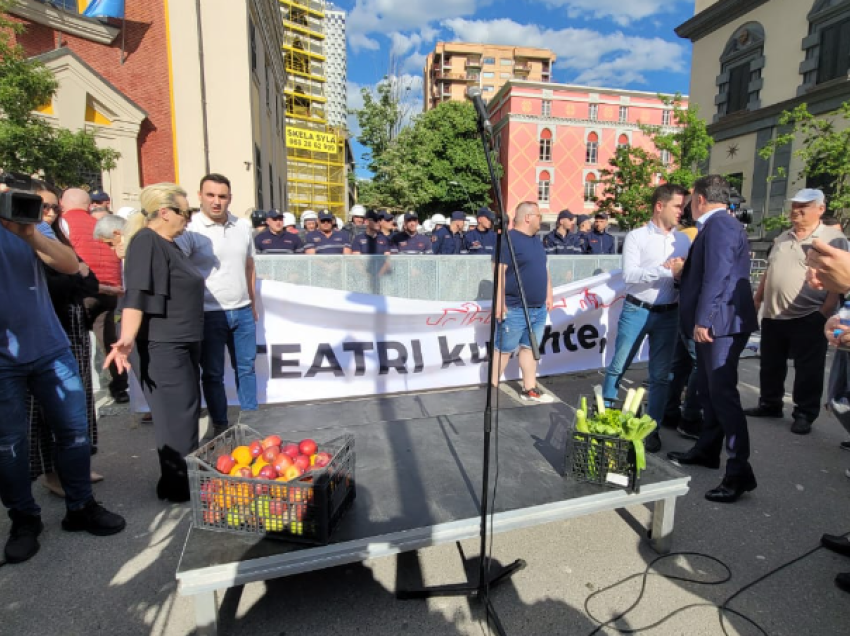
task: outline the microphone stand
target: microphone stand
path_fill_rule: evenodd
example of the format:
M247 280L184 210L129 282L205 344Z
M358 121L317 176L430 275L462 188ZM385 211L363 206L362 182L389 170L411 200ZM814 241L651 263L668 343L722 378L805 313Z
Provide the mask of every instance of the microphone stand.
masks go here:
M493 373L499 362L495 345L496 324L495 311L501 300L502 287L501 272L501 256L504 240L508 249L510 263L517 275L518 289L534 358L539 361L540 356L538 344L532 329L524 287L519 272L505 214L501 190L492 161L488 136L490 132L484 125L484 119L478 114L478 130L481 138L496 202L496 217L493 228L496 233L495 260L488 361L487 388L483 427L484 435L482 490L480 512L480 549L478 583L451 584L415 590L398 591L396 595L400 600L453 596L468 596L483 602L487 621L500 636L507 636L490 598L490 588L509 580L512 575L526 566L526 562L520 559L494 570L490 566L490 559L487 549L487 525L491 440L493 413L492 407L494 390Z

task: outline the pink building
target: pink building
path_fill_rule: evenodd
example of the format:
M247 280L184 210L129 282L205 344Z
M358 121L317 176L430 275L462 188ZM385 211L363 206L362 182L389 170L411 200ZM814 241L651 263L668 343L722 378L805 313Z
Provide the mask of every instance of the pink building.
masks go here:
M502 189L506 210L511 210L523 200L538 201L545 221L553 221L561 210L567 208L577 214L594 212L596 207L591 197L601 195L600 171L605 168L619 145L632 145L654 150L654 144L639 130L638 123L665 126L673 124L673 114L656 93L517 80L512 80L503 86L487 104L503 170Z

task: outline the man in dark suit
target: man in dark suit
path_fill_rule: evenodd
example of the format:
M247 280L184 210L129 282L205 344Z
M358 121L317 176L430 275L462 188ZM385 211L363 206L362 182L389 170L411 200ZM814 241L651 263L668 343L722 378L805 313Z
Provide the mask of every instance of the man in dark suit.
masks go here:
M746 234L740 223L727 213L730 191L729 183L718 174L698 179L693 188L692 210L699 229L681 276L680 303L680 321L684 333L693 333L697 354L698 389L704 412L704 423L698 440L690 451L668 453L669 458L681 464L719 468L724 439L728 456L725 477L720 485L705 494L707 500L724 503L734 502L745 492L754 490L757 485L749 460L750 448L746 416L743 411L737 386L739 358L751 333L757 329L757 316L749 280L750 268L749 246Z

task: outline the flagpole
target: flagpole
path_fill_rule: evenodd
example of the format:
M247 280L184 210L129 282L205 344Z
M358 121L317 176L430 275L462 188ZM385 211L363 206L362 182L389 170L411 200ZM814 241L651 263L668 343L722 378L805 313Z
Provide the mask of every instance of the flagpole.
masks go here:
M122 17L122 30L121 53L121 65L123 65L125 60L125 45L126 23L126 8Z

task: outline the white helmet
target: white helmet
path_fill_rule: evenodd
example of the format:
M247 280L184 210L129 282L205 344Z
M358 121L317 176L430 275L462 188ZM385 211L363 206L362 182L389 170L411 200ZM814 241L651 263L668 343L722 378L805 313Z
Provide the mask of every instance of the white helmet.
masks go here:
M350 211L350 217L365 217L366 211L365 206L358 204L352 207Z
M282 216L283 218L283 227L296 226L296 219L294 214L290 212L284 212Z
M315 211L307 210L301 214L301 225L303 229L305 227L306 221L310 220L314 220L318 222L318 215Z
M446 225L447 222L445 216L439 213L432 215L431 220L433 225Z
M333 217L335 218L335 223L338 230L342 230L344 225L341 219L337 217Z
M427 233L431 232L433 228L433 223L431 219L426 219L423 223L421 227L422 231L426 232Z
M478 222L477 221L477 217L468 215L466 217L466 221L465 225L467 232L470 228L477 227Z
M396 216L396 221L397 229L401 232L404 228L404 214L400 214Z

